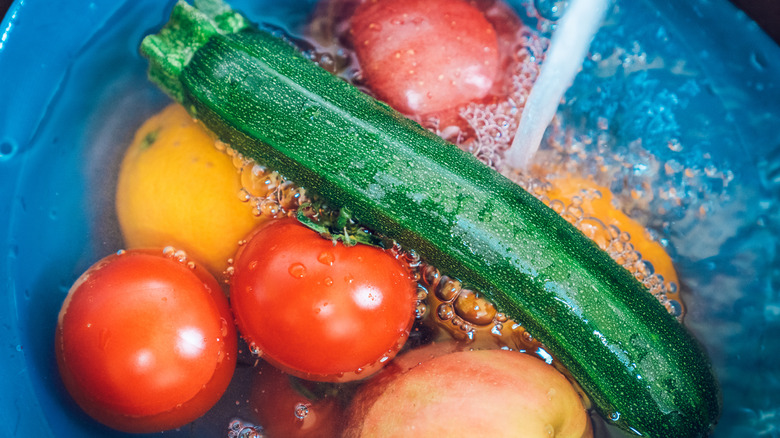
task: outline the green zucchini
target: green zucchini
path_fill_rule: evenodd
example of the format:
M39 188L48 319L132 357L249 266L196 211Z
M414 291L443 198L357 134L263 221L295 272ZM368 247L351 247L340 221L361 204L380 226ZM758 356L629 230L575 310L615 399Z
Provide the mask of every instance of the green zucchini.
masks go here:
M625 430L651 437L705 437L717 421L721 407L719 388L711 366L700 345L633 276L555 212L503 176L398 113L310 62L289 44L249 24L245 18L217 0L190 5L180 2L175 7L170 21L158 34L145 37L140 50L150 61L149 77L234 149L273 168L336 208L347 209L360 223L414 250L427 262L487 295L500 309L527 327L582 386L600 413Z

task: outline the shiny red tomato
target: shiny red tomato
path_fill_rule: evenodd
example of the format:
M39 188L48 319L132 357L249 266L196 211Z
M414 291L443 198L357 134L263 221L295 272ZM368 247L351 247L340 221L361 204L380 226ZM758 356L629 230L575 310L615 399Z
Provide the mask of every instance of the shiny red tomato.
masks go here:
M499 48L496 30L476 7L464 0L377 0L363 2L356 10L350 25L355 51L367 84L378 97L405 114L427 114L452 108L486 96L496 80L500 67Z
M203 267L163 255L162 251L133 250L105 257L84 273L71 288L60 311L55 339L57 361L64 385L80 407L95 419L113 428L130 432L152 432L175 428L195 420L216 403L226 388L234 372L237 352L237 336L227 300L218 283Z
M332 438L338 436L343 418L343 408L335 396L327 393L322 386L327 384L307 381L293 377L263 361L257 368L257 374L253 382L249 402L256 416L255 420L260 424L268 437L301 438Z
M312 380L329 381L344 381L362 378L377 370L397 352L407 338L413 321L416 302L416 287L407 270L398 260L380 249L364 245L349 247L322 238L316 233L292 218L270 222L259 227L239 250L235 260L235 270L231 283L231 303L239 330L247 342L261 351L264 359L294 375Z

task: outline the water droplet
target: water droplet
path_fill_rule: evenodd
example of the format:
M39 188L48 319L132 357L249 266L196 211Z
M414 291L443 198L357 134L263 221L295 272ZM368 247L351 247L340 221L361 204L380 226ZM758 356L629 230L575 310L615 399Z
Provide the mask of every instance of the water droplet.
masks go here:
M318 255L317 260L321 263L330 266L332 266L335 260L335 254L331 251L323 251Z
M306 268L303 264L299 263L294 263L289 266L288 270L289 274L295 278L303 278L306 274Z
M327 286L332 286L334 283L333 279L330 277L326 277L324 280L324 284Z
M310 105L306 105L303 110L303 118L307 118L313 121L318 118L322 116L322 108L316 105L312 104Z

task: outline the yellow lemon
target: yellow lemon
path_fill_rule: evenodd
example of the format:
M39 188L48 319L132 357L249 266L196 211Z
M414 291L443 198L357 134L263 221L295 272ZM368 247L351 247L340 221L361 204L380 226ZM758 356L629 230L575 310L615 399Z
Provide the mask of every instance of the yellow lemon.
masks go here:
M252 215L251 206L239 200L238 194L241 188L240 177L229 156L215 148L213 135L194 121L180 105L171 105L145 122L136 133L133 142L126 152L121 165L116 196L116 208L121 229L128 248L172 246L186 252L189 257L201 262L215 275L220 276L238 247L238 242L263 220Z

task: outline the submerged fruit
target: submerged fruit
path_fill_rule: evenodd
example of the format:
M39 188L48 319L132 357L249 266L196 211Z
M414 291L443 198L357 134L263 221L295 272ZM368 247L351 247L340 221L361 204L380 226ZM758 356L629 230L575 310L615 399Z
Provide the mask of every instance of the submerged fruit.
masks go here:
M55 339L55 349L59 370L66 388L80 407L99 422L119 430L136 433L156 432L179 427L200 417L218 401L230 382L236 364L237 336L227 300L215 278L200 266L177 256L173 251L167 256L161 251L131 250L103 258L80 276L67 295L59 315Z
M220 275L237 249L238 241L262 221L252 214L251 206L241 202L238 197L241 186L240 179L229 157L214 146L215 138L202 126L193 120L180 105L171 105L143 124L136 134L133 142L126 152L120 170L116 198L117 214L127 248L159 247L172 246L185 250L190 257L201 262L215 275Z
M405 114L425 114L449 109L484 97L492 87L499 71L499 57L496 31L477 8L464 0L378 0L364 3L358 7L351 21L351 29L355 51L367 84L381 99Z
M416 305L416 289L409 273L400 262L383 250L365 245L347 246L327 240L294 219L283 219L264 224L248 237L237 253L231 283L231 303L238 326L245 340L269 362L294 375L312 380L327 381L348 381L367 377L379 369L396 354L408 337Z
M611 190L589 179L570 176L558 176L550 181L548 188L543 194L544 200L553 208L606 251L639 280L647 286L651 293L658 297L670 313L678 317L684 316L684 308L679 293L679 281L671 258L659 241L654 238L644 226L626 214L618 207Z
M302 380L291 376L263 361L255 368L256 374L253 381L249 403L257 421L262 427L265 436L283 438L332 438L340 436L339 432L342 422L343 409L339 399L327 391L333 387L326 384Z
M508 350L484 350L449 353L424 361L405 372L401 371L387 379L369 382L360 389L349 408L347 427L344 436L350 438L427 436L432 437L472 436L545 438L554 436L560 438L584 438L593 436L588 415L578 394L564 376L551 366L532 356Z

